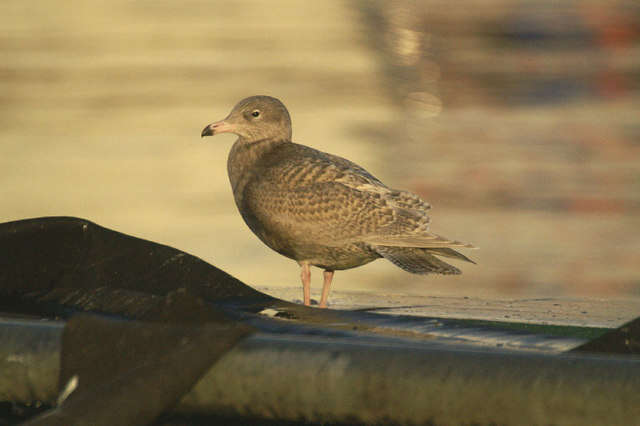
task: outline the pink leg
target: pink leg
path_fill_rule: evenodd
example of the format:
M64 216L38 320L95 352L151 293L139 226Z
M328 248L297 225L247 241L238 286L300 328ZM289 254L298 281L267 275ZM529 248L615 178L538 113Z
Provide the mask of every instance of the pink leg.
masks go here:
M310 265L307 263L301 263L301 278L303 286L303 290L304 306L310 306L310 276L311 278Z
M327 302L331 284L334 273L334 271L326 270L323 272L324 280L322 292L321 299L319 305L320 308L327 308Z

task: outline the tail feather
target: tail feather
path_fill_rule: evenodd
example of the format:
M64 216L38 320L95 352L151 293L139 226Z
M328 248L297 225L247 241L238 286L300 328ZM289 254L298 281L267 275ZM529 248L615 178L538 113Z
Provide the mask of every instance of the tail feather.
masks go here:
M433 254L440 256L458 259L475 264L477 263L466 256L459 252L450 248L428 248L427 251Z
M376 252L396 265L406 271L417 274L427 274L431 273L448 274L462 274L459 269L437 258L434 254L470 261L470 259L451 249L444 248L430 249L411 247L402 247L374 246Z

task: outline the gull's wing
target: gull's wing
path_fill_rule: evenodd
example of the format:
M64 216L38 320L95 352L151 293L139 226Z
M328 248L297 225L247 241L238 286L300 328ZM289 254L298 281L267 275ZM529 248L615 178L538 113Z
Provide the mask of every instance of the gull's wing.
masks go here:
M324 245L337 246L353 243L363 243L374 246L440 248L473 246L430 233L428 212L430 205L412 193L389 188L363 168L345 159L321 152L301 145L292 144L284 149L294 150L279 156L287 160L269 166L253 184L247 186L247 193L243 198L262 224L277 233L295 241L302 240Z

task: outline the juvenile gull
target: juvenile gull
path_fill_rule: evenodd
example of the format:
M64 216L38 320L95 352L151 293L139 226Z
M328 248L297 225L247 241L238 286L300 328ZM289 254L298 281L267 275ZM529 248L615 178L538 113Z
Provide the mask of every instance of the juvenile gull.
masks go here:
M238 136L229 154L227 168L236 204L248 227L268 246L279 253L297 261L301 268L304 304L310 306L310 265L324 268L324 282L319 307L326 307L334 271L357 267L382 257L409 272L419 274L437 273L444 274L461 274L459 269L442 261L437 256L474 262L452 248L474 248L469 244L448 239L429 232L430 220L427 213L431 206L411 192L389 188L363 168L343 158L292 142L291 120L287 110L279 99L267 96L252 96L239 102L225 119L206 126L201 133L202 137L229 132Z

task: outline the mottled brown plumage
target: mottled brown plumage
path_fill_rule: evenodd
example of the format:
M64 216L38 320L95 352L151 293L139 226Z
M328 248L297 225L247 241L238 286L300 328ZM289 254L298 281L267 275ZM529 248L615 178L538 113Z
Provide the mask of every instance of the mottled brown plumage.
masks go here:
M202 137L230 131L240 136L229 153L228 172L236 204L247 225L266 245L285 256L294 259L301 265L305 304L309 305L309 264L325 269L325 281L320 305L325 308L333 271L356 267L384 257L406 271L419 274L435 273L446 274L459 274L460 270L435 256L447 257L472 262L451 247L473 247L458 241L450 240L429 232L430 220L427 213L431 206L413 193L389 188L363 168L347 160L291 141L291 121L285 106L277 99L266 96L253 96L239 102L226 119L209 125L202 131Z

